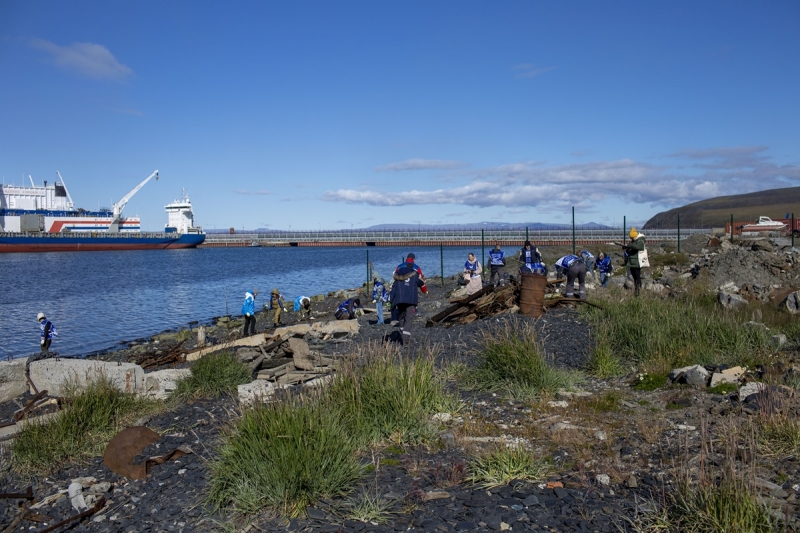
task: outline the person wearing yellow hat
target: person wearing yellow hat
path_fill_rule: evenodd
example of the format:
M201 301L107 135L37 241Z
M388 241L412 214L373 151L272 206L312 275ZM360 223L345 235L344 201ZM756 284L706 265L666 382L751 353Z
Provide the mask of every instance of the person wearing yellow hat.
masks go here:
M278 289L274 288L271 293L267 310L273 310L273 325L276 327L281 324L281 311L286 312L284 300Z
M629 234L630 240L628 244L622 246L626 256L626 264L634 281L634 286L635 296L639 296L642 283L641 280L641 268L650 266L646 251L644 234L638 232L635 228L631 228Z

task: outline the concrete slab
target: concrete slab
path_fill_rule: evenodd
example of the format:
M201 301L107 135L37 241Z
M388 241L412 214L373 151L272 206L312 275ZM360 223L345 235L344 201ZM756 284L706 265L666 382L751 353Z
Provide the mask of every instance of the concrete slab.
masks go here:
M0 403L8 401L17 397L23 394L29 389L25 377L25 365L27 358L0 362Z
M51 395L60 396L65 393L65 384L73 383L80 387L104 377L108 378L122 391L128 393L143 393L145 384L145 374L141 366L134 364L71 359L48 359L34 362L30 366L30 378L39 390L47 389Z
M186 356L186 361L194 361L210 353L212 353L226 349L241 346L257 346L265 343L265 335L262 333L258 333L247 337L228 342L222 343L188 353Z
M192 373L190 369L166 369L164 370L156 371L145 374L145 395L152 398L159 399L166 399L172 391L175 390L177 381L188 376Z
M238 386L238 396L240 404L244 406L249 406L268 401L273 397L275 391L280 385L264 380L256 380L250 383Z

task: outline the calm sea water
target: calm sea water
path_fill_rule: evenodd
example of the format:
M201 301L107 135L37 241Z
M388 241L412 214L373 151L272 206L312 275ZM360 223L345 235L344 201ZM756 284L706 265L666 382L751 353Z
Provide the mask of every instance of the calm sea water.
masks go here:
M278 248L256 247L142 251L0 254L0 357L22 357L39 350L39 326L35 317L41 310L55 325L59 333L51 348L63 355L82 355L111 348L120 343L155 334L165 330L186 327L190 321L205 321L224 314L239 315L246 288L257 287L260 293L256 300L257 308L261 308L270 290L278 287L290 305L297 295L312 295L359 286L366 280L367 251L377 273L387 278L410 250L427 277L440 274L440 251L439 247L400 248ZM480 257L481 248L445 247L443 264L445 276L459 272L470 250Z

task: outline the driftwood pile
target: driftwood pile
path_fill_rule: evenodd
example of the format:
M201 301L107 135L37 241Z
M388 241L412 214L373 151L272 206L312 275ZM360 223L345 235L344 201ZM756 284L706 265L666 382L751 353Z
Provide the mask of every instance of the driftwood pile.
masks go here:
M236 353L239 360L248 365L255 378L286 385L300 384L330 375L339 368L344 358L342 357L323 355L310 349L308 344L302 337L290 336L282 337L279 335L265 338L265 343L257 346L254 350L251 346L240 350Z
M519 300L521 285L515 278L511 278L504 286L495 287L490 284L468 297L450 301L452 305L430 318L426 323L426 327L431 327L437 324L468 324L478 319L511 313L517 313L519 309ZM589 302L575 298L565 298L556 293L556 286L567 281L562 278L548 281L545 292L544 310L561 304L582 303L597 306Z

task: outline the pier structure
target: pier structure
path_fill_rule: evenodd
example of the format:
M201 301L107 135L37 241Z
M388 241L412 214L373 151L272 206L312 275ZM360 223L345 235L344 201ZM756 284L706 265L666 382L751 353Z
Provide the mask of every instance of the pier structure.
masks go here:
M203 247L343 247L440 246L477 246L481 245L522 246L526 238L537 246L571 245L574 241L576 245L584 246L628 241L628 235L622 228L606 229L575 229L560 229L527 231L523 229L448 230L444 231L375 231L353 230L331 231L279 231L259 233L208 233ZM678 241L679 235L681 240L695 233L709 233L711 229L682 229L664 229L644 231L648 242Z

